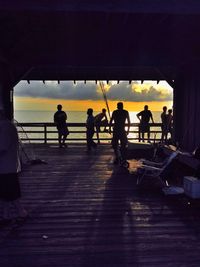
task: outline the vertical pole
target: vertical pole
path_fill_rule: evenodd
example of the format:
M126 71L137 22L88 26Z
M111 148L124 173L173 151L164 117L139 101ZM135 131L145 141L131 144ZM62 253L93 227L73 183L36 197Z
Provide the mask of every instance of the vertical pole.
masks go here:
M44 123L44 142L46 145L47 141L47 127Z

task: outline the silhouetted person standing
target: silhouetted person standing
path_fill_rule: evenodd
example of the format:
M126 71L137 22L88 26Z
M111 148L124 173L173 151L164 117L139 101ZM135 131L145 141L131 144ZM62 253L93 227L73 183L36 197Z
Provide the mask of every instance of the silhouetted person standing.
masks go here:
M86 127L87 131L86 129L87 146L87 150L88 152L91 151L91 148L96 148L97 146L97 145L93 140L93 136L95 131L94 126L95 128L94 121L93 110L94 109L90 108L87 110L87 114Z
M170 109L168 110L167 119L167 129L166 138L166 140L169 132L170 134L171 139L173 139L173 120L172 109Z
M60 105L57 105L57 111L54 115L54 122L56 125L58 131L58 135L59 147L62 148L63 146L66 147L65 141L66 141L67 136L69 133L67 126L66 119L67 121L67 114L63 111L62 110L62 105L58 104Z
M162 132L161 137L161 143L165 142L167 139L167 108L165 105L163 108L163 112L161 114L161 124L162 122L161 127Z
M0 111L0 198L3 203L3 209L2 220L0 220L0 225L4 225L10 222L12 218L11 213L13 205L17 212L18 219L24 219L28 214L26 210L23 207L20 202L21 194L20 185L19 181L18 174L21 170L20 162L19 157L19 143L17 130L14 124L6 118L3 111Z
M153 123L154 123L152 114L150 110L148 110L148 105L145 105L144 108L144 110L140 112L136 115L140 122L139 129L139 141L141 138L141 133L142 135L142 140L144 143L144 134L147 133L148 141L149 143L150 139L150 127L149 123L151 118L152 122Z
M130 118L129 113L128 111L123 109L123 104L122 102L118 102L117 105L117 110L114 110L112 114L112 116L110 120L109 131L111 132L112 123L114 122L113 129L112 147L113 147L115 154L115 158L116 156L114 163L116 163L117 164L119 160L118 157L118 152L119 140L120 142L120 150L122 158L124 161L126 158L126 153L127 137L128 133L129 135L130 125ZM126 121L128 125L126 131L125 127Z

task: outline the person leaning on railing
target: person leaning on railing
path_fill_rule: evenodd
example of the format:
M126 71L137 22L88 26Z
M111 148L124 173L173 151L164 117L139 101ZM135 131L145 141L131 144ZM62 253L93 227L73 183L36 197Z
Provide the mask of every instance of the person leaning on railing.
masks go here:
M104 130L102 131L106 132L106 126L108 126L108 121L106 113L106 109L104 108L103 108L101 113L97 114L94 118L94 125L95 123L97 137L98 143L100 143L99 132L101 132L101 126L105 127L104 128Z
M139 142L141 139L141 133L142 135L142 140L144 143L144 134L147 133L148 142L150 142L150 127L149 122L151 118L153 124L154 122L153 117L151 112L148 108L148 105L145 105L144 108L144 110L140 112L136 115L140 122L139 129Z

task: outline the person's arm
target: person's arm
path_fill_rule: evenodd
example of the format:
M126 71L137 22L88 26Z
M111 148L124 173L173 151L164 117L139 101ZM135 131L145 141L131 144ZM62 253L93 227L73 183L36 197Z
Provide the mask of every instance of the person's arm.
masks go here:
M106 113L104 116L106 121L108 122L108 119Z
M151 116L152 123L154 123L153 117L151 112L150 118Z
M90 117L88 115L86 122L86 128L89 129L90 123Z
M54 122L56 125L56 115L54 113Z
M137 114L136 115L139 121L141 121L140 115L141 117L141 112L140 112Z
M173 121L173 116L168 116L167 125L168 130L172 125Z
M54 115L54 122L57 127L58 125L58 117L56 112Z
M94 124L96 125L98 123L100 114L96 114L98 115L94 116Z
M173 124L173 116L172 114L171 120L171 124Z
M63 111L62 115L65 115L63 117L65 121L67 120L67 116L66 112Z
M161 119L161 123L164 123L164 116L162 112L160 117Z
M112 114L109 124L109 133L111 133L111 128L113 120L114 120L113 115L114 114Z

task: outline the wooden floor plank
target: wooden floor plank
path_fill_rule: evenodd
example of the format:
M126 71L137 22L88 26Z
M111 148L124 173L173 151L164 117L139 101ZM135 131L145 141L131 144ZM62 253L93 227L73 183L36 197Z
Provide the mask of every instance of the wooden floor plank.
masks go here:
M53 266L64 267L81 267L103 267L148 266L152 267L169 266L177 267L181 266L192 266L199 267L200 257L200 214L198 205L188 205L180 199L169 199L157 194L141 194L138 190L134 175L130 175L128 171L112 164L113 156L112 148L108 145L100 145L96 151L88 154L84 145L70 145L65 149L60 149L55 145L34 144L33 148L35 156L40 159L45 160L47 164L24 164L20 178L22 193L22 201L31 216L20 226L13 224L0 229L0 262L2 267L49 267Z

